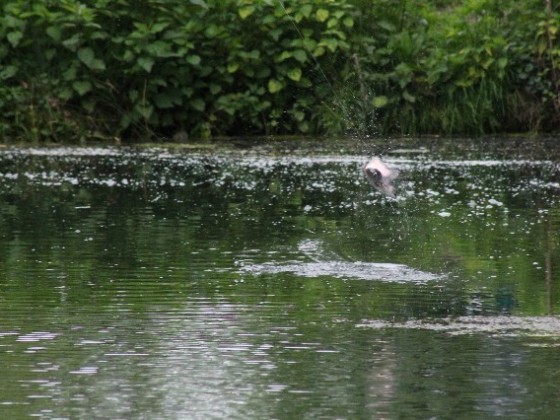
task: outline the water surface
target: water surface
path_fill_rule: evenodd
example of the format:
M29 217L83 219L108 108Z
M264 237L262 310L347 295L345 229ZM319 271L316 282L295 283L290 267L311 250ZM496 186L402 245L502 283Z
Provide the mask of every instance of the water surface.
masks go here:
M560 183L558 153L552 142L509 140L486 143L435 140L418 144L395 145L384 156L388 164L401 170L396 199L381 196L361 176L360 167L380 145L345 146L320 143L274 142L255 147L234 144L213 148L0 148L0 363L4 366L0 384L0 413L6 418L489 418L556 418L560 413L557 390L560 365L559 271Z

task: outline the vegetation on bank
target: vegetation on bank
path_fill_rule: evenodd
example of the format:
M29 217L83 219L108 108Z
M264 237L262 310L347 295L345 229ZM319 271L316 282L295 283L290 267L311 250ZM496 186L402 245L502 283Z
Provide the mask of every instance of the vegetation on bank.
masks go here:
M380 0L81 0L5 0L0 7L0 137L3 141L24 140L151 139L263 134L350 134L360 136L389 134L475 134L528 131L556 131L560 124L560 12L553 0L502 1Z

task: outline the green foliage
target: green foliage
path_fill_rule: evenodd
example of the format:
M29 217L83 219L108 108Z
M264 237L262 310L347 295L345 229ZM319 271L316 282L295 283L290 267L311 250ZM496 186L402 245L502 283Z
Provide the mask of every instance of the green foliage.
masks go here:
M322 79L319 83L311 78L317 66L328 70L333 56L349 48L345 30L353 25L343 3L330 1L323 4L312 1L285 2L271 1L157 1L99 0L88 6L76 0L27 2L23 0L11 0L4 3L0 23L0 38L7 40L0 48L1 77L4 83L0 88L1 134L5 138L27 137L36 140L43 138L58 140L96 135L100 137L144 137L148 134L170 135L179 130L201 137L219 134L312 132L318 129L313 117L320 102L328 97L330 90Z
M163 138L182 133L204 138L220 135L345 132L360 136L390 133L484 133L504 131L555 130L560 122L560 46L559 39L560 14L551 2L507 0L498 4L489 0L440 1L372 0L227 0L131 0L83 2L76 0L5 0L0 7L0 136L5 140L15 139L64 141L97 138L106 139Z
M343 73L346 85L340 85L342 93L346 89L363 93L350 100L351 109L360 109L360 133L398 132L410 134L431 133L460 133L479 134L503 131L554 130L560 122L559 73L558 27L560 23L560 13L551 9L547 11L541 1L518 2L511 0L497 3L487 0L468 0L442 6L438 2L426 0L417 2L377 0L372 2L354 1L360 11L357 27L359 34L353 40L353 59Z

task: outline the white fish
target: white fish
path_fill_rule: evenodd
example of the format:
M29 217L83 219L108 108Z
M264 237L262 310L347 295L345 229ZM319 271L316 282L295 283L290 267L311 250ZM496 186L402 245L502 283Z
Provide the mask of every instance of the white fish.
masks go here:
M386 195L391 197L395 197L393 181L398 177L400 171L388 167L377 157L373 157L363 168L364 175L370 184Z

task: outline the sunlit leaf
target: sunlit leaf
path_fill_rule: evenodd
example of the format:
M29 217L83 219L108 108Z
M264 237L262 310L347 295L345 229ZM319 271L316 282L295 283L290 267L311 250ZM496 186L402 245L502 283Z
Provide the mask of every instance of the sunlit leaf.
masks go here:
M313 51L313 55L316 57L318 57L322 56L325 53L326 49L320 46Z
M283 88L282 83L275 79L270 79L268 83L268 91L273 94L278 92Z
M317 21L321 22L325 22L328 19L329 15L329 11L325 9L318 9L316 12L316 17Z
M239 68L239 64L237 63L230 63L227 65L227 69L228 73L235 73Z
M281 62L287 59L292 57L292 52L288 51L283 51L278 57L276 60L277 62Z
M332 38L326 38L322 40L320 44L326 46L331 52L335 52L338 46L338 42L336 39Z
M290 79L297 82L298 81L301 79L302 74L302 70L299 68L294 68L289 71L288 72L287 74Z
M332 28L336 27L338 24L339 20L335 18L332 18L328 20L327 24L327 28L331 29Z
M387 104L388 102L388 98L385 96L375 96L371 101L372 105L376 108L381 108Z
M151 26L150 31L152 33L158 33L162 31L169 26L169 23L167 22L158 22Z
M346 27L351 28L354 26L354 20L350 17L346 17L343 19L343 23Z
M245 6L240 8L238 11L239 16L240 16L243 20L250 16L255 11L255 7L251 5L247 6Z
M416 97L415 97L409 93L405 90L406 91L403 91L402 95L405 100L411 103L417 102L416 101Z
M312 11L312 6L308 4L303 6L299 10L301 14L307 18L309 18L310 15Z

